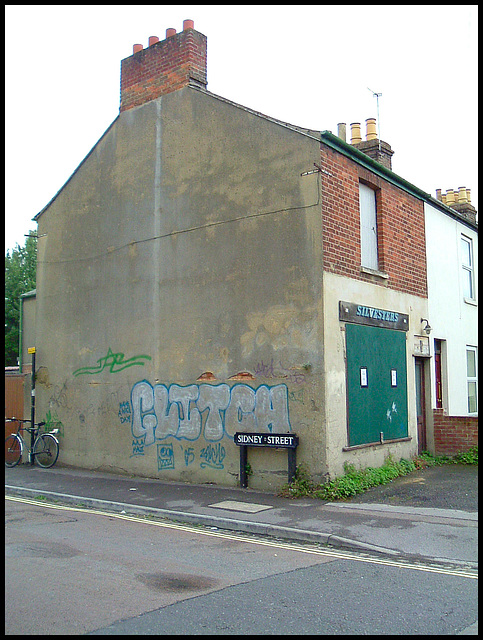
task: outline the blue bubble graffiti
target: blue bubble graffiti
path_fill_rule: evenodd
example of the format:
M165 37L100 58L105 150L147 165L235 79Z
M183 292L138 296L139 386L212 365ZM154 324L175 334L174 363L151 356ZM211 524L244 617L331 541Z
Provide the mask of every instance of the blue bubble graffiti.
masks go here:
M232 438L236 431L281 432L291 431L288 407L288 391L286 385L280 384L272 387L262 385L255 389L245 384L237 384L231 387L226 384L213 385L205 384L182 386L173 384L168 387L162 384L152 385L144 379L134 385L131 392L130 411L132 436L137 440L144 437L144 446L150 446L157 440L162 440L169 437L194 441L203 436L207 442L217 442L225 436ZM123 415L129 415L128 411L123 411Z

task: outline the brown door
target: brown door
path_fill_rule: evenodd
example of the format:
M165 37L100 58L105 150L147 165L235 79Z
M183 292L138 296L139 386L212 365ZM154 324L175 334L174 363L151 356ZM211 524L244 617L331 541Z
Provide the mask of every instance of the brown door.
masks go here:
M436 399L436 408L443 408L442 395L442 353L441 340L435 339L434 342L434 347L435 351L434 356L435 369Z
M424 373L425 359L415 357L415 364L416 401L417 419L418 443L418 454L427 449L426 432L426 423L425 400L425 378Z

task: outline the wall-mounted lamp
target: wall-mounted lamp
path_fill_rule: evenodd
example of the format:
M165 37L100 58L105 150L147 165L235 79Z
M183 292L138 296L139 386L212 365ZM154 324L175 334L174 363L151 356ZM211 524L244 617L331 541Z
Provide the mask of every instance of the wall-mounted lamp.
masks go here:
M421 323L426 322L426 326L423 327L423 331L428 335L431 333L432 329L433 328L429 325L429 321L427 319L421 318Z

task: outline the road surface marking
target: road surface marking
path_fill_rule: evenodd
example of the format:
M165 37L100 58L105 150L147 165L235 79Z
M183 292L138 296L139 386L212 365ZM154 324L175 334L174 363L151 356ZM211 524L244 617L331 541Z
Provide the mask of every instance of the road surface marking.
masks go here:
M257 538L248 538L240 535L207 529L203 530L196 526L167 522L156 521L137 516L82 507L73 507L45 502L41 500L36 500L6 495L4 499L35 506L66 511L80 512L125 520L165 528L180 530L201 535L226 539L252 544L266 546L309 554L356 561L441 574L473 579L478 579L477 572L468 569L448 568L421 563L413 563L405 561L398 561L352 553L347 551L331 550L294 543L287 543Z

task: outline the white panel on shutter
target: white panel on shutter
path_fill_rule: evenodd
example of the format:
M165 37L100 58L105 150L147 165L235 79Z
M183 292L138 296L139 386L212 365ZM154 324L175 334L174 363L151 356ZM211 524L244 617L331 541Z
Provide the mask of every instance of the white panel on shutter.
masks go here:
M360 221L361 231L361 265L376 270L378 269L377 234L376 209L376 195L374 190L363 184L359 184Z

